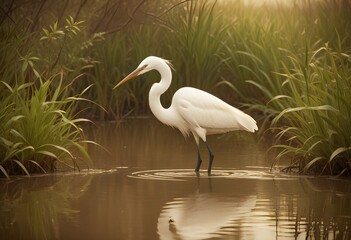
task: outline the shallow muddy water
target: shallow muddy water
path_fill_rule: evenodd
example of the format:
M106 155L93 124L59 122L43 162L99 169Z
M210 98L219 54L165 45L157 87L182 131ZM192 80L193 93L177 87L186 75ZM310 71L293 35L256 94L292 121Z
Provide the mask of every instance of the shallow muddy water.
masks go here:
M347 179L312 177L295 177L269 171L270 162L265 155L267 146L259 145L255 135L248 133L236 133L223 136L211 136L208 141L215 155L212 175L208 176L205 170L208 162L206 148L201 149L204 159L201 172L198 177L193 171L197 156L196 146L192 138L184 139L178 131L162 125L154 120L143 119L139 120L129 120L119 125L107 123L97 125L93 130L88 132L89 138L98 142L105 146L108 152L95 147L90 148L94 165L91 169L79 172L20 178L0 182L1 190L0 239L176 239L180 240L205 239L350 239L351 215L351 181Z

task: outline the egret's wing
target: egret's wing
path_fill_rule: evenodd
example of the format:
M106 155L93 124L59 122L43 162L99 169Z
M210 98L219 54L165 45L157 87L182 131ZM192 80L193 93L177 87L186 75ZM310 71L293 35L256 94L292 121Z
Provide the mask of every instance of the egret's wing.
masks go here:
M231 106L220 99L206 92L193 88L180 88L174 96L172 105L174 104L178 111L185 121L186 121L194 127L199 127L204 128L214 133L219 132L217 133L235 130L244 130L252 132L257 129L256 121L251 117L245 113Z

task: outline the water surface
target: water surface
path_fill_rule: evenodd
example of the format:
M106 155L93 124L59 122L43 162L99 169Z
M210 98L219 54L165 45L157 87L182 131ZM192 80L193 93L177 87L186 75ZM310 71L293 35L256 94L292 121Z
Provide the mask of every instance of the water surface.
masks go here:
M219 137L213 136L208 139L215 156L212 175L208 176L205 170L208 162L206 148L202 148L203 160L202 170L198 176L193 172L197 155L196 146L192 138L184 139L178 131L162 125L153 120L129 120L120 124L98 124L92 131L88 131L89 138L97 141L106 147L108 152L92 146L90 150L95 164L89 171L85 170L78 173L63 173L45 176L15 178L10 181L1 181L0 239L185 239L350 239L351 215L351 180L338 178L306 177L287 176L269 169L270 162L265 153L268 146L259 143L255 135L248 133L238 133Z

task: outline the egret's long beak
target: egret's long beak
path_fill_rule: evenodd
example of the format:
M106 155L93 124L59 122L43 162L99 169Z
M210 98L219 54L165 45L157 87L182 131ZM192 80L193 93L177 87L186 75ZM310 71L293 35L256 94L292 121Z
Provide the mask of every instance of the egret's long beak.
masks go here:
M128 81L139 75L140 72L145 69L147 65L145 65L141 67L136 69L127 76L113 87L113 89L116 89L117 88Z

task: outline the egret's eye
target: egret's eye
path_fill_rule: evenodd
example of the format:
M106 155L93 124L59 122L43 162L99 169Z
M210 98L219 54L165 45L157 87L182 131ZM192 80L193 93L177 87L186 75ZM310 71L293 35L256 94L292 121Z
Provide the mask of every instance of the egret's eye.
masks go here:
M140 71L141 72L145 70L146 68L147 70L148 64L143 64L145 65L140 65L142 66L138 68Z

